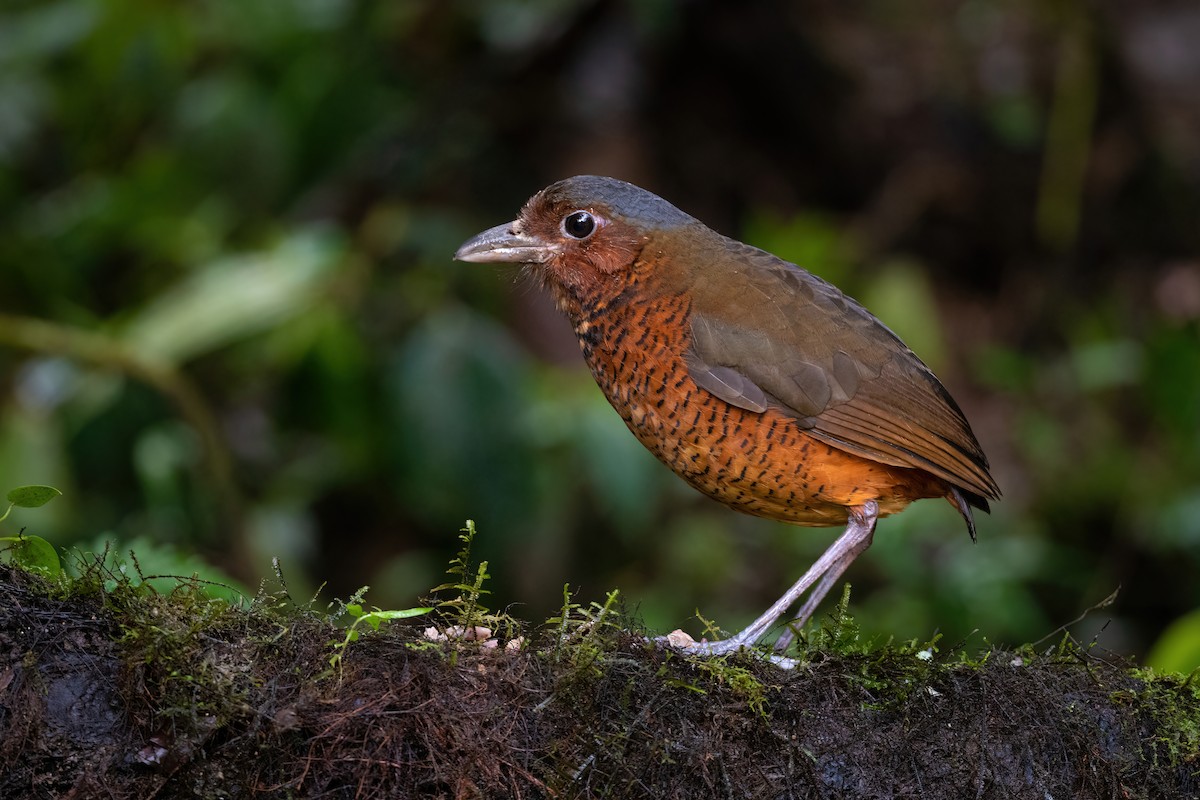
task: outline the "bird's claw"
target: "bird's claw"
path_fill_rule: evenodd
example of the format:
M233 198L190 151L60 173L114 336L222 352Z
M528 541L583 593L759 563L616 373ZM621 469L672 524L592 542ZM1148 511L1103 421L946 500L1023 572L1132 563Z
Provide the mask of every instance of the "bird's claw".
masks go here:
M720 657L741 651L745 651L758 656L783 669L794 669L800 662L796 659L773 653L766 653L756 649L735 637L730 639L711 642L697 640L679 628L664 636L654 637L647 640L659 647L672 649L690 655L705 657Z

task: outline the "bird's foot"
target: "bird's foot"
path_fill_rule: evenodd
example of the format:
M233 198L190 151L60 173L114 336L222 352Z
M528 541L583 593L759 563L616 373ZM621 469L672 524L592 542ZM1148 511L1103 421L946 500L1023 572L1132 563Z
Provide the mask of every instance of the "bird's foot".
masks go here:
M768 661L783 669L791 669L799 664L799 660L773 653L767 653L753 648L754 642L744 640L738 635L725 640L713 641L697 641L684 631L678 629L664 636L656 637L648 640L660 647L670 648L685 654L706 657L720 657L744 650Z

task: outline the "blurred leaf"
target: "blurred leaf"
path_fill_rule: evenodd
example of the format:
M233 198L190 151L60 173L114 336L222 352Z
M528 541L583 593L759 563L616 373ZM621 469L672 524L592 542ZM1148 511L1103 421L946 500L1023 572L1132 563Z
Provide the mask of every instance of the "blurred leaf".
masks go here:
M1070 455L1065 443L1066 430L1057 416L1042 408L1031 406L1019 410L1013 430L1015 443L1027 460L1038 473L1051 475L1060 470Z
M586 6L578 0L491 0L491 2L477 4L481 35L491 45L499 50L519 51L561 30L566 25L570 15L580 12Z
M1110 340L1078 346L1072 352L1072 361L1080 388L1093 391L1140 382L1143 371L1143 345L1131 340Z
M43 2L23 11L0 13L0 64L9 69L14 62L54 56L75 45L93 29L99 16L97 4L80 0L59 0L55 2Z
M937 305L926 270L915 262L897 259L884 263L864 286L859 300L902 339L926 363L936 370L945 360L945 344Z
M286 184L293 161L296 138L274 92L239 71L219 70L187 82L174 98L173 121L178 133L178 148L188 156L184 163L170 162L174 174L169 177L175 184L207 180L222 185L222 191L207 198L209 204L230 204L248 211L269 210Z
M143 490L147 510L176 514L185 512L188 482L195 473L191 471L200 460L200 451L194 430L178 421L170 420L147 428L138 434L133 446L131 456L133 464Z
M1200 324L1177 327L1164 327L1149 337L1145 347L1145 378L1138 384L1147 397L1147 404L1168 434L1170 445L1194 467L1194 473L1200 470Z
M241 339L260 333L308 311L324 300L324 292L343 252L343 245L333 234L304 230L286 239L273 249L262 253L228 257L203 267L172 290L152 301L125 324L122 337L143 353L177 363Z
M1034 384L1036 374L1035 363L1029 356L1012 348L989 345L979 349L972 361L976 378L986 385L1002 391L1027 393Z
M664 482L677 480L631 435L621 419L597 388L593 379L582 369L565 373L560 369L535 371L536 378L530 382L531 397L518 423L522 434L530 444L538 448L541 458L563 458L579 466L588 486L595 491L600 508L609 513L620 530L629 537L637 537L658 510L657 496L661 494Z
M1176 672L1188 674L1200 667L1200 608L1172 622L1163 632L1150 649L1145 659L1145 664L1157 670Z
M0 165L18 162L26 145L31 144L38 131L38 124L48 104L48 90L37 77L10 72L0 74ZM0 41L0 54L5 46Z
M146 583L159 592L170 592L183 580L194 578L200 581L204 592L211 597L237 602L247 596L245 589L219 568L207 563L197 555L185 553L173 546L142 537L121 542L108 535L102 535L87 545L80 546L75 550L84 570L94 562L100 562L108 569L121 574L134 586ZM81 564L72 565L68 558L68 568L74 574L81 573ZM116 580L109 580L107 589L116 585Z
M993 129L1004 141L1015 147L1022 148L1034 148L1039 142L1044 122L1039 106L1040 100L1031 94L1009 95L998 99L991 103L987 109L987 117Z
M284 563L300 563L314 556L318 534L311 509L301 504L309 498L300 491L294 491L278 502L261 502L252 509L247 519L247 540L252 550L258 554L262 563L269 563L271 558L278 558ZM327 469L329 460L323 460Z
M774 254L836 284L840 284L849 273L854 254L853 244L833 221L816 213L800 214L785 220L768 213L756 213L745 222L741 235L744 241Z
M1200 485L1186 489L1153 507L1148 512L1154 534L1147 544L1154 549L1166 553L1177 553L1179 549L1186 549L1196 553L1196 557L1200 561Z

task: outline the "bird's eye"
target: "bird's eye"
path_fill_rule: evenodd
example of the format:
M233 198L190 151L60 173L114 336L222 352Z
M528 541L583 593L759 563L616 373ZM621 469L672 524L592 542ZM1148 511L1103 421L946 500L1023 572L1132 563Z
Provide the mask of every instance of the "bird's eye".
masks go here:
M592 235L597 227L595 218L589 212L580 210L572 212L563 219L561 226L563 231L569 236L576 239L585 239Z

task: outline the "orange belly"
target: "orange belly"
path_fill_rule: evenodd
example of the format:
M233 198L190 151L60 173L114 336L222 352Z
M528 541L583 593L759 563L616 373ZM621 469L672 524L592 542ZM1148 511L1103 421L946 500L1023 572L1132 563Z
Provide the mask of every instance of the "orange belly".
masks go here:
M943 496L948 490L942 481L920 470L881 464L818 441L798 427L795 419L772 409L760 414L733 407L695 387L692 395L703 393L707 401L647 406L636 401L618 409L637 438L666 465L700 491L730 507L750 514L807 526L842 525L848 520L848 509L872 499L878 501L880 517L897 512L916 499Z

